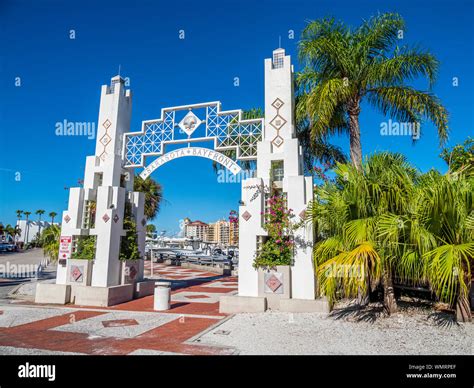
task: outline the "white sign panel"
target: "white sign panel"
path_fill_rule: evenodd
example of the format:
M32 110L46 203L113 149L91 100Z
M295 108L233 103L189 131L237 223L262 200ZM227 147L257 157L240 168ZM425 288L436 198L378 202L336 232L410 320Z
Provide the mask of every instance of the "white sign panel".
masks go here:
M203 157L214 161L222 165L235 175L237 175L241 170L240 166L230 158L216 151L210 149L199 147L187 147L171 151L156 159L145 168L140 175L142 179L146 179L153 171L170 161L184 157Z
M60 238L59 255L59 259L62 260L69 259L71 258L72 244L72 236L61 236Z

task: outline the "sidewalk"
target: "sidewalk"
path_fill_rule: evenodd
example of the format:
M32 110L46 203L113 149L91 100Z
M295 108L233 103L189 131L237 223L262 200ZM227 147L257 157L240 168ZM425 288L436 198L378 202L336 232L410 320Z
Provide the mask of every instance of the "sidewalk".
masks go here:
M218 312L218 300L221 295L236 293L237 287L236 278L219 276L215 274L191 269L154 264L155 277L173 282L171 309L164 312L154 312L153 307L153 295L108 308L99 308L84 306L68 306L64 307L36 305L26 301L17 301L8 305L0 306L0 354L60 354L64 352L82 354L232 354L234 349L218 346L203 346L196 342L192 342L193 338L219 324L227 316Z

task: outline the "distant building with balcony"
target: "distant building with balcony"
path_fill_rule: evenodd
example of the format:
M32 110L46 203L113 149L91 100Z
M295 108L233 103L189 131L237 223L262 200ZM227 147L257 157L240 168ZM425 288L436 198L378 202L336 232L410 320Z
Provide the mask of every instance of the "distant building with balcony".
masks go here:
M238 223L234 222L229 222L229 245L232 246L238 246L239 242L239 227Z
M227 246L230 242L230 222L225 220L220 220L210 224L209 225L207 242L214 243Z
M194 221L190 221L189 219L185 219L185 229L184 234L186 238L191 238L197 240L206 241L208 238L208 232L209 226L208 224L198 220Z

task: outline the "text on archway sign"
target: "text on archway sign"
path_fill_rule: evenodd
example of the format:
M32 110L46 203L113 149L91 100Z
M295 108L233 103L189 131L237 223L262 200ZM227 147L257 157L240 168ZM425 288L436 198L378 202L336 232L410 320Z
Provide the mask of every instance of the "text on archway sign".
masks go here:
M171 151L156 159L146 167L144 169L140 174L141 179L145 179L155 170L170 161L184 157L203 157L215 161L223 166L235 175L236 175L241 171L241 167L234 161L230 158L221 153L207 148L197 147L186 147Z

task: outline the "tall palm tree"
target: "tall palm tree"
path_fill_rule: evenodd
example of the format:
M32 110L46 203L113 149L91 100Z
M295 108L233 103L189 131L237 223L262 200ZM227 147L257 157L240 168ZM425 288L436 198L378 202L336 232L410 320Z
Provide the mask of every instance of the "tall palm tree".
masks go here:
M53 226L54 222L54 219L57 215L57 213L53 211L49 213L49 217L51 217L51 223Z
M151 178L150 177L144 180L137 174L134 179L134 190L145 194L145 210L144 208L145 217L149 220L153 220L156 216L160 209L160 205L163 198L162 188L160 184Z
M41 220L42 216L45 212L45 210L41 209L37 210L35 213L37 216L38 214L38 234L40 237L41 233Z
M23 210L16 210L17 218L19 220L20 220L23 213Z
M24 211L23 214L25 215L26 221L26 233L25 244L28 244L29 232L29 217L31 214L32 213L28 211Z
M310 22L303 32L299 47L299 58L305 67L297 78L300 97L297 107L297 117L310 119L311 136L316 140L338 133L349 134L351 159L356 168L361 169L362 161L361 134L359 120L361 105L364 101L381 112L399 121L419 125L422 119L427 119L435 123L441 144L448 138L448 113L436 96L427 91L421 91L409 86L409 82L419 77L428 78L430 89L434 83L439 65L436 58L428 52L406 46L398 47L397 43L399 31L406 29L401 15L390 13L377 15L362 23L356 30L332 19L324 19Z
M14 236L13 236L15 241L15 245L16 244L18 240L21 235L22 230L21 229L19 226L20 225L16 225L14 229Z

